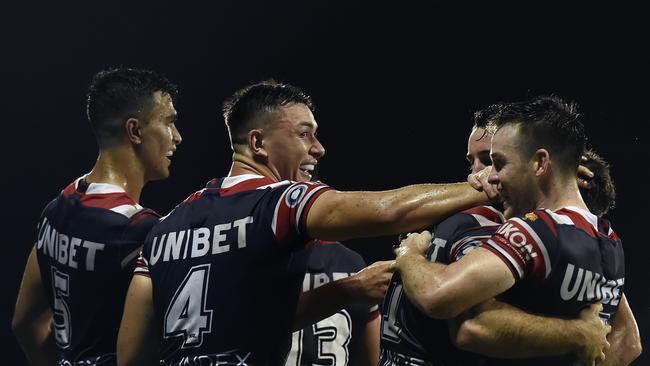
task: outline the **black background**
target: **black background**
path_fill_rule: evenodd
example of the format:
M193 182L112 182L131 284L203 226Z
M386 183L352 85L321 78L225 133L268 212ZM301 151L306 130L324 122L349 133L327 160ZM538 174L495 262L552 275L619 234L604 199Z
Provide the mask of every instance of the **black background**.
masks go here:
M3 176L4 209L2 214L3 285L1 329L4 365L25 363L8 329L24 264L35 237L35 223L42 207L72 180L91 169L98 152L85 117L85 91L94 72L113 65L144 67L162 72L181 87L178 125L184 140L174 158L171 178L146 186L141 203L164 213L211 178L228 172L230 152L220 112L221 102L235 90L248 83L271 77L300 86L312 94L316 103L320 137L327 150L319 171L323 181L341 190L381 190L419 182L450 182L464 180L468 168L464 158L472 111L497 101L551 93L579 102L592 146L611 162L618 191L617 209L609 216L626 246L626 293L646 341L650 335L650 297L648 290L646 227L648 200L647 165L650 161L647 112L650 57L648 23L642 10L620 2L587 6L557 2L500 2L493 4L459 1L445 5L414 2L293 1L287 2L218 1L180 3L108 1L66 2L27 1L4 4L0 14ZM369 261L389 258L394 237L349 241ZM634 365L650 365L650 357L644 354Z

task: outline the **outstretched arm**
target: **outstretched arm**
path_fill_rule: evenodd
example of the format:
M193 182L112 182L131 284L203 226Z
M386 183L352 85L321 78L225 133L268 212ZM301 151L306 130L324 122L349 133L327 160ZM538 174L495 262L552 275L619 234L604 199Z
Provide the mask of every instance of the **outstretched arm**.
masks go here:
M117 344L117 356L118 364L126 366L133 365L148 365L155 366L159 365L159 344L162 337L159 329L155 326L152 292L152 283L149 277L141 275L134 275L130 284L126 299L125 306L118 337Z
M314 201L307 218L307 229L311 237L327 240L341 240L371 235L375 236L395 234L422 229L440 221L453 213L488 202L487 195L476 190L466 183L455 184L426 184L414 185L388 191L374 192L350 192L326 191Z
M594 360L604 358L603 350L609 346L606 337L611 328L603 324L597 314L603 309L600 304L590 306L582 311L577 319L562 319L530 314L513 306L492 299L475 307L466 313L450 322L450 332L452 339L459 348L491 357L506 358L523 358L558 355L572 353L585 364L593 365Z
M627 301L625 295L623 295L614 321L612 331L608 337L611 346L605 354L605 360L597 365L600 366L623 366L628 365L638 357L641 353L642 349L638 327L636 321Z
M293 331L298 330L317 322L352 304L374 305L382 301L394 270L393 265L394 261L378 261L351 276L334 281L304 293L300 296L294 318Z
M31 252L27 262L19 292L12 321L12 329L22 349L31 365L56 365L59 358L52 328L52 311L47 300L45 291L41 280L40 271L37 260L35 246Z

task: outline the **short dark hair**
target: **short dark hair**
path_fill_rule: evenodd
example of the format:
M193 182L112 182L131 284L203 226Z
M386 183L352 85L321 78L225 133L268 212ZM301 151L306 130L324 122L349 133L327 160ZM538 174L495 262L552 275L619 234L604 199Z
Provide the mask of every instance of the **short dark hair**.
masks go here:
M259 118L260 114L277 111L278 108L293 103L305 104L313 113L315 111L315 107L310 96L299 88L289 84L278 82L274 80L266 80L245 87L235 92L232 97L225 101L223 105L223 116L230 135L232 144L238 144L245 143L247 134L250 129L261 126L256 123L260 122Z
M524 101L505 104L492 120L498 128L508 124L520 125L520 132L522 154L528 157L532 156L534 152L541 148L548 150L560 171L564 174L575 176L581 156L585 149L586 137L584 130L584 126L580 120L577 104L573 103L567 103L556 96L541 96Z
M591 212L598 216L603 216L610 210L614 208L616 195L615 187L610 174L610 165L600 156L592 150L587 150L583 155L581 164L585 166L594 173L594 177L589 180L589 188L579 190L587 206Z
M147 113L153 102L153 94L159 91L169 95L175 100L177 93L177 87L161 75L153 71L147 70L121 67L103 70L94 75L87 94L87 115L98 142L100 148L110 147L118 144L125 131L123 122L130 117L142 117L143 113Z
M488 124L493 118L497 116L504 107L506 103L500 102L496 102L498 103L493 104L481 109L477 110L473 115L473 120L474 124L473 128L481 128L485 129Z

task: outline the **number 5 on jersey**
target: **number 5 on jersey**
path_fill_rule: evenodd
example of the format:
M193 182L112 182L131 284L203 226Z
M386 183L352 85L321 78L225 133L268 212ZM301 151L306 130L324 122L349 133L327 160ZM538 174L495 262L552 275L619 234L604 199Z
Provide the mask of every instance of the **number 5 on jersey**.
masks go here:
M183 342L182 348L191 348L201 346L204 333L210 333L211 329L212 314L212 310L206 309L206 302L209 278L210 264L206 264L192 267L177 290L166 312L164 322L165 338L176 337L183 336Z

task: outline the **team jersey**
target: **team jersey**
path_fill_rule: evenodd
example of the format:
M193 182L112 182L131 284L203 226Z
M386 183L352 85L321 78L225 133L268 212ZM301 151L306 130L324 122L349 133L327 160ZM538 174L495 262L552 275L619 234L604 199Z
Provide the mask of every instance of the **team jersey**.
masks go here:
M375 319L378 315L378 309L376 305L371 307L356 305L342 309L333 315L299 331L293 333L291 350L287 359L286 366L319 365L344 366L350 364L358 364L367 323ZM316 241L311 253L306 250L298 252L292 260L292 264L308 260L308 268L302 283L302 292L315 289L323 285L352 275L365 267L365 263L360 255L337 242Z
M404 294L400 273L394 273L382 306L381 343L381 356L380 365L409 365L462 366L479 364L478 356L460 350L454 346L450 338L447 321L430 318L419 310ZM480 245L481 241L488 239L504 221L503 215L493 207L481 206L464 211L451 216L434 227L432 242L426 252L426 256L430 261L445 264L455 262Z
M218 364L251 365L283 365L290 346L291 326L306 266L288 266L293 253L313 242L306 231L306 219L311 206L318 196L331 188L320 183L273 182L270 178L254 175L242 175L211 180L205 188L191 195L153 228L147 238L135 274L150 276L153 287L153 301L156 318L163 333L161 348L163 365L214 365Z
M600 314L601 319L610 325L613 321L624 289L624 255L621 241L607 221L577 207L566 207L555 211L538 209L521 217L510 218L483 246L494 253L508 265L516 281L515 286L500 296L500 299L530 312L565 318L575 318L584 307L597 302L603 303L603 310ZM510 362L505 360L493 360L490 364L563 365L574 365L573 359L569 355L562 357L548 357Z
M61 355L60 365L116 365L116 342L126 294L133 271L133 264L148 232L159 217L155 212L141 207L120 187L103 183L86 183L83 176L65 188L58 197L48 204L41 215L37 228L38 240L36 244L37 258L43 284L53 312L55 340Z

